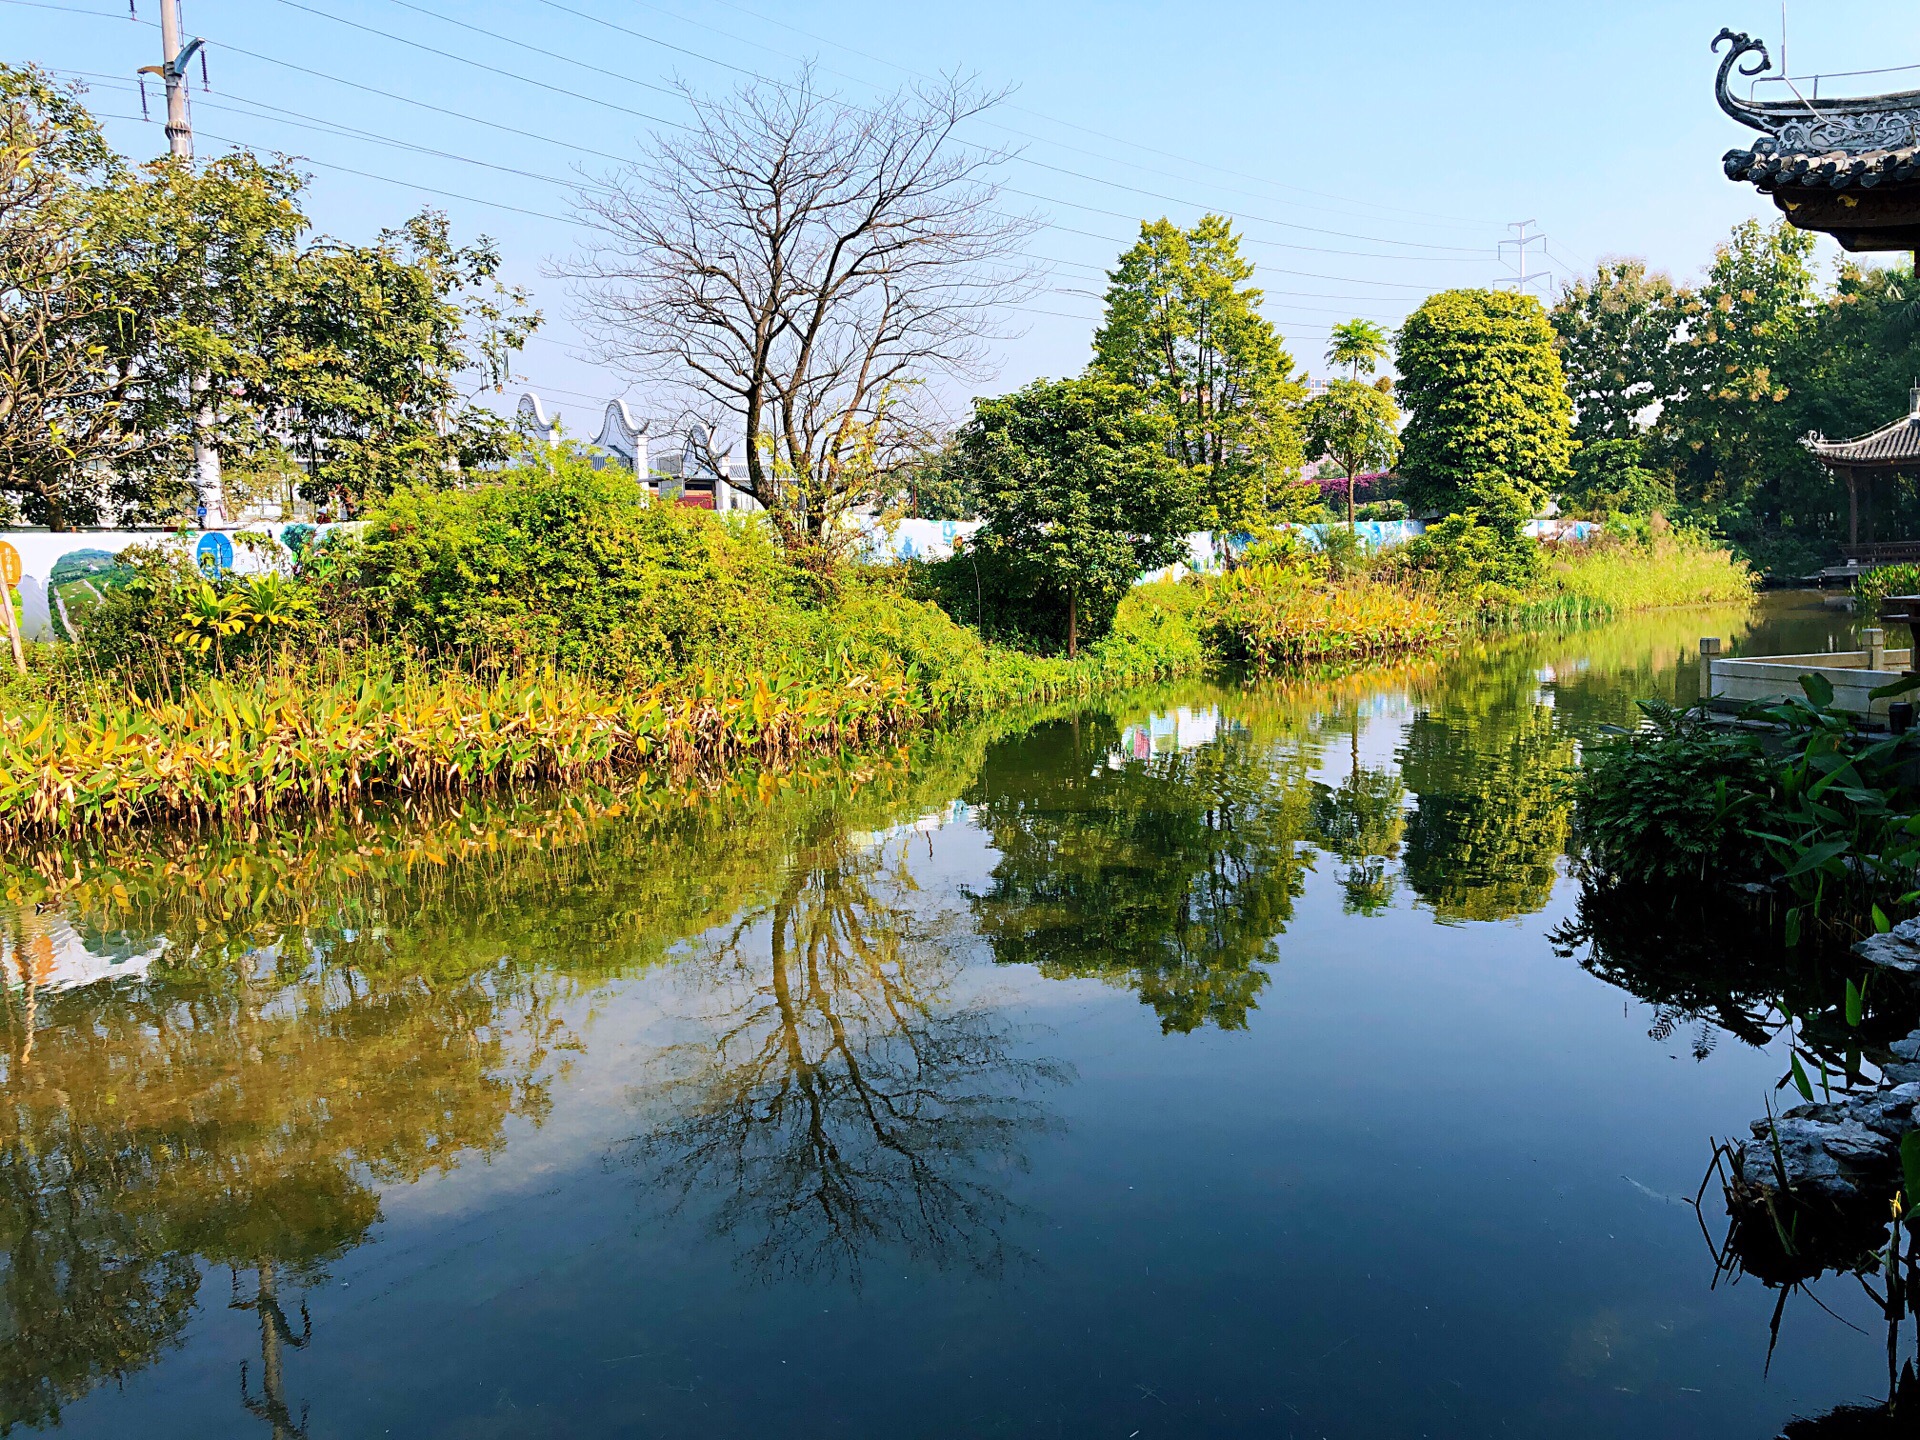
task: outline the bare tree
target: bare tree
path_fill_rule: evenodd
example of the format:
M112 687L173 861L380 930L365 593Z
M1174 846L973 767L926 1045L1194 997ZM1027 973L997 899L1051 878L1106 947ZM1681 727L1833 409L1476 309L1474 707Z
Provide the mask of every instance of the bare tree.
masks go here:
M648 157L579 193L591 240L561 272L575 282L583 322L606 361L663 386L709 427L743 436L747 491L765 507L789 548L828 553L845 537L844 514L885 490L889 473L926 434L916 417L920 386L933 376L977 377L1011 305L1030 292L1032 271L1020 250L1038 222L1001 211L994 170L1008 155L964 144L957 131L1002 98L958 77L903 90L868 109L821 92L809 67L789 82L756 81L718 98L685 91L693 116L684 133L659 136Z

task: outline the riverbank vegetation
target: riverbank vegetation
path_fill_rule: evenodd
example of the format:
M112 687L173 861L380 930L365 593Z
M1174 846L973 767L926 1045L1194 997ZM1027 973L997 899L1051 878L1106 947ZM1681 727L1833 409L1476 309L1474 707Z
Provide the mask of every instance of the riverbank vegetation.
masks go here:
M1916 867L1920 867L1920 786L1915 782L1920 736L1864 731L1851 715L1831 709L1832 688L1817 674L1803 677L1804 696L1756 708L1752 718L1766 723L1766 729L1715 724L1699 713L1648 702L1644 727L1588 749L1577 786L1576 837L1588 873L1607 886L1641 893L1744 890L1769 902L1789 948L1808 938L1845 943L1886 928L1914 907Z
M1025 223L1008 221L955 127L993 101L957 83L900 96L882 132L810 87L696 101L738 184L709 184L721 152L658 143L633 164L626 188L581 199L605 224L574 266L584 324L619 353L647 357L656 399L717 422L687 437L678 480L721 475L759 511L719 516L664 503L651 477L546 432L520 437L462 384L496 387L539 318L495 279L500 259L484 240L463 248L428 214L359 249L311 238L298 171L237 156L129 167L112 154L75 90L35 70L0 67L1 180L20 196L0 224L26 302L46 310L21 376L66 376L0 434L0 512L50 523L156 521L214 503L355 517L317 543L240 532L244 572L200 568L170 541L128 549L62 642L38 645L0 710L0 835L170 819L206 821L407 795L672 774L875 743L950 717L1213 669L1250 672L1432 649L1480 629L1746 596L1750 579L1725 551L1644 515L1580 547L1540 544L1526 527L1569 474L1571 408L1548 314L1534 298L1464 289L1430 297L1393 338L1401 383L1361 381L1388 357L1389 336L1365 321L1339 327L1327 358L1348 371L1345 420L1309 400L1229 220L1147 221L1114 270L1085 373L974 401L971 418L943 441L911 402L929 378L969 373L998 307L1019 297ZM1324 514L1311 463L1381 464L1400 451L1407 496L1446 515L1410 545L1367 550L1354 527L1322 526L1310 543L1289 525ZM983 522L948 560L878 568L855 558L861 534L919 506L921 495ZM746 273L718 296L702 277L762 248L781 257L782 288ZM781 159L795 150L834 155L833 179L797 194ZM1186 559L1208 573L1143 584L1141 576ZM911 304L871 278L884 273L927 287ZM150 237L177 229L192 242L159 252ZM785 336L771 351L724 337Z
M333 539L261 576L203 575L167 546L140 553L74 642L36 647L32 673L9 686L0 733L0 832L14 836L165 819L204 821L354 804L373 794L433 795L510 786L679 775L744 759L784 763L809 750L865 746L956 716L1215 669L1253 670L1429 648L1487 624L1493 583L1462 585L1480 554L1455 555L1444 535L1415 556L1286 543L1257 549L1231 573L1133 586L1110 607L1074 657L987 639L936 603L969 557L921 569L799 566L751 519L727 519L650 500L627 473L558 454L467 490L396 492L354 536ZM1513 593L1526 604L1609 559L1604 545L1542 566L1539 589ZM1643 589L1622 600L1659 601Z

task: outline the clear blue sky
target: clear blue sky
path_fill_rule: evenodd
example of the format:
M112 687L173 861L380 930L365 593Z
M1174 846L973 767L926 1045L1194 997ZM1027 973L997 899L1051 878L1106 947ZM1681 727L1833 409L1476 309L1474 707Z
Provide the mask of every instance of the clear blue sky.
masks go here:
M1355 3L983 0L941 5L805 0L185 0L188 32L208 38L212 94L193 93L203 154L230 140L307 158L316 177L309 208L322 230L359 240L426 203L447 209L461 234L490 233L506 253L510 278L533 289L549 323L523 360L524 377L589 432L606 397L636 391L579 359L564 291L542 268L572 246L567 197L576 166L599 169L680 107L659 85L677 75L705 88L728 88L744 69L780 78L810 56L852 97L865 99L919 73L961 66L1015 92L983 139L1025 147L1006 175L1016 201L1054 223L1031 246L1057 268L987 391L1083 365L1106 268L1145 216L1190 221L1208 208L1237 217L1292 355L1318 372L1328 325L1357 314L1393 323L1428 291L1510 275L1495 249L1509 221L1538 220L1556 276L1587 269L1602 255L1637 255L1683 279L1697 274L1734 221L1773 209L1720 174L1720 154L1752 137L1714 107L1709 39L1725 24L1778 41L1778 0L1613 0L1604 4ZM138 117L133 71L158 59L158 29L126 18L126 0L0 0L0 57L87 74L99 112ZM1793 73L1920 65L1920 6L1909 0L1797 0L1787 10ZM114 142L135 157L165 148L158 123L110 120ZM1919 69L1829 84L1828 91L1920 88ZM337 78L538 135L532 139L337 83ZM380 138L492 163L522 175L379 143ZM321 117L378 139L301 128ZM158 20L157 0L136 0L141 22Z

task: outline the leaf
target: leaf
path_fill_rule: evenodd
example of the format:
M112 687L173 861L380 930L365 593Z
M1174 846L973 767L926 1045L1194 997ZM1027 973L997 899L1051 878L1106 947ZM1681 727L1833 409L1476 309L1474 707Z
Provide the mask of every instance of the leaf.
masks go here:
M1869 691L1869 699L1892 698L1903 695L1920 687L1920 674L1909 673L1902 676L1897 680Z
M1797 947L1800 941L1801 931L1801 910L1798 906L1789 908L1784 917L1784 945L1789 948Z
M1872 922L1876 933L1883 934L1890 932L1891 925L1886 915L1878 904L1874 904L1871 908Z
M1864 1001L1862 990L1849 978L1846 982L1845 1005L1846 1023L1851 1027L1858 1028L1863 1017Z
M1815 673L1810 673L1799 676L1799 684L1811 703L1816 707L1823 710L1831 705L1834 694L1832 684L1825 676Z
M1845 840L1832 840L1818 843L1807 848L1784 873L1788 879L1823 866L1849 849L1849 842Z
M1815 1098L1812 1085L1801 1064L1798 1054L1790 1051L1790 1076L1795 1086L1807 1102L1812 1102Z

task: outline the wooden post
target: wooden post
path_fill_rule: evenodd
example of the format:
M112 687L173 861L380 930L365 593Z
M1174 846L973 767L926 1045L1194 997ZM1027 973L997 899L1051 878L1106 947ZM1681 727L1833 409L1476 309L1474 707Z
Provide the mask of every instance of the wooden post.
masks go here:
M1859 541L1859 521L1856 473L1850 467L1846 472L1849 508L1849 540L1850 548L1857 548Z
M1704 701L1711 698L1713 693L1711 668L1713 660L1719 657L1722 651L1722 643L1719 637L1706 636L1701 638L1699 644L1699 698Z

